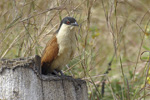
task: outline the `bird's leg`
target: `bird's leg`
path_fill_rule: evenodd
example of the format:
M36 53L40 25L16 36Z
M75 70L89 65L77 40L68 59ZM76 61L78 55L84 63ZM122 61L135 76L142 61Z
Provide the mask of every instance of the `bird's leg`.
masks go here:
M59 76L58 72L56 70L52 70L54 71L51 73L53 73L57 76Z
M64 74L61 70L55 70L57 69L53 70L53 74L54 74L59 77L68 77L72 78L72 76L68 76ZM59 75L59 73L60 73L60 74Z
M57 71L61 74L61 77L68 77L72 78L72 76L65 75L61 70Z
M60 72L61 76L66 76L64 74L61 70L57 71Z
M57 69L53 70L53 73L58 76L64 76L65 76L63 72L60 70L55 70ZM60 72L60 75L59 74Z

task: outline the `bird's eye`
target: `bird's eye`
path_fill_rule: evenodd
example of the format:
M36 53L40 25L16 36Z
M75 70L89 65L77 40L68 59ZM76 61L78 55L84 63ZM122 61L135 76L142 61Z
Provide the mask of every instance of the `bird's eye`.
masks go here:
M70 24L69 20L68 22L67 20L67 24Z

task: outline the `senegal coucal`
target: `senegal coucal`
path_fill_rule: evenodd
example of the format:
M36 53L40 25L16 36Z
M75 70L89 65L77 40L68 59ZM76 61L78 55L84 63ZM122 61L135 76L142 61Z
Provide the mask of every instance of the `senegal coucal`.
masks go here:
M62 75L61 71L62 67L66 65L73 57L76 47L76 43L75 32L74 27L79 25L77 23L75 19L76 18L70 17L65 17L61 22L59 27L55 34L53 36L51 40L49 40L44 50L43 54L41 58L41 64L42 74L47 75L49 73L60 72Z

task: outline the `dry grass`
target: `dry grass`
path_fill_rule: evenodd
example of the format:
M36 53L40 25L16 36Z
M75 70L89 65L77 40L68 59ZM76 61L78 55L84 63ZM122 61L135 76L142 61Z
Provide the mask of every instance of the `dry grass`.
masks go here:
M149 69L149 61L146 61L149 52L145 53L144 51L150 51L150 36L149 38L150 30L150 12L149 8L150 2L149 0L43 0L1 0L0 5L0 58L10 58L25 57L37 54L40 55L44 48L46 43L50 38L51 34L57 29L60 21L63 17L67 16L71 16L75 17L80 25L80 27L77 31L77 47L75 58L71 61L69 65L63 69L66 74L81 78L87 81L89 97L90 100L114 100L148 100L150 93L149 91L150 87L146 80L149 75L148 73ZM141 56L142 52L145 54ZM101 89L103 92L102 94Z

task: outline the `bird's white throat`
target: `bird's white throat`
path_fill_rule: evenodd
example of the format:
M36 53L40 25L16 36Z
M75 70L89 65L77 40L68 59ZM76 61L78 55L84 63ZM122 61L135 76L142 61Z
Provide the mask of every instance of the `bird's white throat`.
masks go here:
M53 62L51 66L53 68L55 68L60 69L64 66L73 58L73 54L74 54L76 48L76 44L75 31L74 32L73 27L71 27L68 25L63 24L60 29L56 36L57 38L57 42L59 46L59 51L57 57Z
M59 55L64 52L65 49L69 49L70 48L75 49L76 45L76 40L75 35L74 26L63 24L62 25L59 31L56 36L57 38L57 42L59 45L59 54L57 55Z

